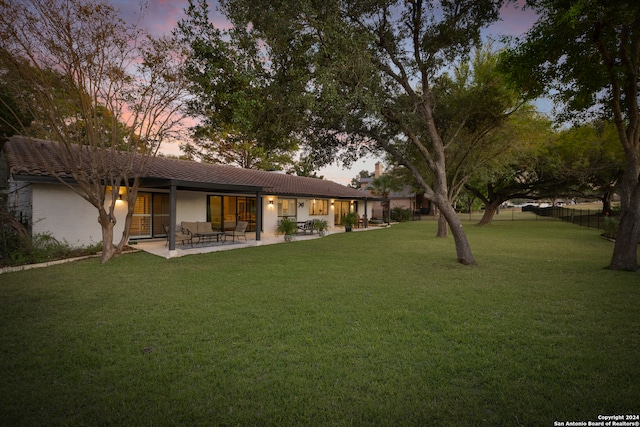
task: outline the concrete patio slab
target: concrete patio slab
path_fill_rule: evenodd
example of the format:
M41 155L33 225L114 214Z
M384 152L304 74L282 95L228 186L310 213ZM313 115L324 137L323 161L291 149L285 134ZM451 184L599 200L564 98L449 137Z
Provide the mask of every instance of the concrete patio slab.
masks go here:
M283 236L263 236L259 242L249 237L245 243L244 239L239 241L216 242L190 245L176 245L175 251L170 251L164 240L142 242L138 242L135 247L148 253L169 259L189 255L231 250L272 244L285 243ZM296 241L316 239L320 237L316 234L311 235L304 235L296 236Z
M216 242L190 245L177 245L175 251L170 251L166 245L166 240L146 241L139 241L134 247L148 253L168 259L182 256L223 251L274 244L285 243L283 236L269 235L262 234L260 242L254 239L249 237L246 242L244 240L233 242ZM321 237L317 234L311 234L307 235L295 235L296 241L317 239ZM367 228L354 229L353 232L361 232L379 229L383 229L383 227L371 227ZM339 233L343 233L343 230L339 229L331 232L331 234Z

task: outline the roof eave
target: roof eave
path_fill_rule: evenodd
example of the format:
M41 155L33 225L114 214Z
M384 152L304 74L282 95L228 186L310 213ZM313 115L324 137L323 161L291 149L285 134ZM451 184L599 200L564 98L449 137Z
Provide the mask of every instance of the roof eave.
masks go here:
M20 174L12 173L11 176L14 181L24 182L43 183L59 183L62 181L69 184L74 184L77 182L72 178L68 177L64 177L58 178L59 177L40 175L36 175Z
M257 193L263 191L263 187L250 185L220 183L198 182L185 180L158 178L143 178L141 181L141 186L148 188L169 188L174 185L177 189L183 190L210 191L231 192L246 193Z
M265 194L270 194L272 195L286 197L286 196L302 198L324 198L340 200L345 200L358 199L363 200L365 199L370 200L374 199L370 196L358 195L336 195L313 193L298 193L288 192L274 191L273 189L265 188Z

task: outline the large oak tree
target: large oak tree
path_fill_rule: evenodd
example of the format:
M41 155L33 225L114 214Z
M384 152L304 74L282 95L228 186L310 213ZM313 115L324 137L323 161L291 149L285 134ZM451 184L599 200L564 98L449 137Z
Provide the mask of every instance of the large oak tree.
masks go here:
M544 193L545 189L557 182L557 178L548 175L548 159L545 150L553 134L550 120L538 114L530 107L520 109L514 114L491 136L498 139L509 149L500 155L492 158L481 167L476 169L464 185L466 190L483 203L484 207L484 213L478 225L485 225L491 223L501 204L511 199L520 198L540 198Z
M324 158L335 158L339 153L346 161L372 150L383 148L401 165L409 169L427 197L436 204L450 227L455 243L458 262L471 265L475 260L461 223L450 201L447 179L447 148L459 142L455 132L445 136L433 117L439 101L434 95L433 87L448 68L467 56L473 47L480 46L480 29L498 19L501 1L482 0L446 1L401 0L345 1L333 0L320 2L304 0L255 3L251 0L227 0L221 2L222 9L236 28L244 29L263 44L274 78L303 109L299 109L305 140ZM407 143L419 154L420 163L426 163L430 176L425 176L420 165L406 154ZM293 85L283 85L291 75Z
M492 51L490 45L474 50L472 58L457 65L451 74L440 77L433 89L434 99L438 100L434 115L436 126L445 140L452 141L445 146L449 200L455 207L461 192L468 182L481 171L493 169L520 147L520 142L515 135L522 131L522 120L516 120L527 113L527 109L523 109L517 93L498 68L498 54ZM439 235L446 235L446 225L440 216L439 227ZM420 164L419 157L414 156L415 162Z
M223 28L210 20L211 9L205 0L190 0L183 19L179 21L174 33L186 50L185 73L189 80L189 89L192 95L186 104L188 114L198 121L191 129L193 139L180 146L189 157L212 163L233 164L248 169L284 169L293 164L293 156L300 146L296 132L297 116L292 96L283 102L282 97L286 95L274 77L270 59L257 40L243 27ZM290 74L285 77L287 86L293 86L295 81Z
M626 162L624 152L620 144L617 131L613 123L609 122L598 121L594 123L577 125L560 131L556 134L547 148L545 157L548 167L556 175L559 182L556 195L563 196L596 197L602 201L602 214L609 214L612 208L611 204L614 193L617 189L624 172Z

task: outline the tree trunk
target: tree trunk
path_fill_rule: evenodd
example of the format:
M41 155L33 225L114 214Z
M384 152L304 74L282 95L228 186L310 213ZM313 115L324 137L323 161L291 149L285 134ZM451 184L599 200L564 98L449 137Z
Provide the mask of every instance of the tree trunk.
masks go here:
M390 199L388 199L386 200L387 206L387 224L390 224L391 222L391 203Z
M640 182L638 182L639 172L640 167L635 168L629 168L626 172L620 187L621 203L621 216L611 261L610 268L615 270L632 271L638 271L640 267L638 264L638 245L640 237Z
M605 190L602 199L602 215L606 215L611 213L611 200L614 192L611 188L607 188L609 189Z
M460 219L451 205L447 201L444 204L440 206L441 216L445 217L454 238L458 262L464 265L468 265L475 264L475 260L472 254L471 248L461 223Z
M110 259L118 254L118 248L113 244L114 228L116 221L115 217L113 214L113 206L110 210L111 214L103 207L98 209L99 213L98 222L100 223L102 232L102 251L101 262L105 263Z
M622 215L616 237L614 249L611 261L610 268L615 270L632 271L638 271L640 267L638 264L638 243L640 236L640 218L636 212L628 211Z
M103 263L105 263L114 256L116 255L116 248L113 244L113 233L114 223L110 221L106 223L100 222L102 229L102 237L103 243L101 261Z
M448 225L447 220L443 214L442 215L442 211L440 215L438 218L438 227L437 234L436 236L440 238L444 238L448 237Z
M435 217L439 215L439 211L437 207L433 201L429 200L429 215L430 215L435 218Z
M497 199L485 205L485 211L478 225L483 225L490 224L500 205L501 201Z
M120 255L129 241L129 237L132 220L132 215L128 215L125 219L125 226L120 241L116 247L116 252L115 250L114 256Z
M114 256L121 254L129 240L130 232L135 206L138 191L139 183L137 177L134 183L125 190L126 192L127 214L125 218L125 223L121 239L116 248L116 253L115 251Z

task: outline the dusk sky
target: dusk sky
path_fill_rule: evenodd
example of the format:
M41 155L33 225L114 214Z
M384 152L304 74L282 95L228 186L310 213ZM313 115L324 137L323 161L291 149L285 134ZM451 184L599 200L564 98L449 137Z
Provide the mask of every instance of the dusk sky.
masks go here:
M169 34L176 25L177 21L184 17L184 10L188 5L188 0L147 0L141 26L155 35ZM504 6L501 13L501 20L490 27L484 34L498 38L504 35L518 36L524 34L536 20L535 14L530 10L523 10L513 5ZM364 159L357 162L349 169L344 169L336 165L329 166L320 170L319 174L330 180L346 185L362 170L373 172L375 163L380 159ZM129 22L135 22L140 16L140 8L138 3L127 0L112 0L111 3L120 11L122 16ZM216 12L214 4L210 2L214 15L211 19L223 26L226 20ZM178 147L166 146L162 151L173 154L178 154ZM524 3L522 0L517 3Z

